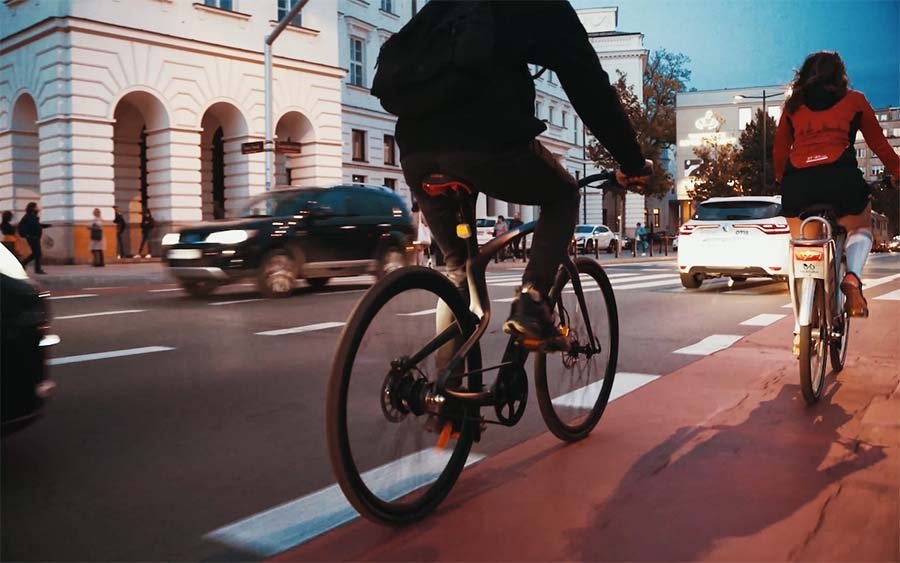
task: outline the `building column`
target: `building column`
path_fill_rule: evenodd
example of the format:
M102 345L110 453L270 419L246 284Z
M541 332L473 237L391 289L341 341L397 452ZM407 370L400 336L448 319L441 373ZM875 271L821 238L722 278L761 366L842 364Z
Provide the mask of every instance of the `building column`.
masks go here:
M263 140L261 136L250 135L236 137L224 138L224 174L225 196L225 217L229 218L234 217L236 213L244 207L248 199L265 191L265 153L241 154L241 143Z
M291 185L299 187L327 187L343 183L341 144L327 141L317 141L303 144L302 155L288 155L292 170Z
M201 193L200 130L185 128L167 128L147 132L148 205L156 223L153 237L154 243L164 235L182 225L202 220Z
M15 195L12 169L13 165L13 131L4 131L0 133L0 208L4 209L16 209Z
M213 182L212 175L212 170L213 150L210 143L202 143L200 147L201 160L200 165L201 193L201 216L204 220L214 218L214 213L213 193L212 186Z
M89 237L89 226L93 219L93 208L100 208L105 225L106 252L115 252L115 240L113 220L114 188L113 124L111 120L84 118L53 117L39 123L39 163L41 219L54 226L46 230L43 239L43 248L49 262L86 262L90 260Z

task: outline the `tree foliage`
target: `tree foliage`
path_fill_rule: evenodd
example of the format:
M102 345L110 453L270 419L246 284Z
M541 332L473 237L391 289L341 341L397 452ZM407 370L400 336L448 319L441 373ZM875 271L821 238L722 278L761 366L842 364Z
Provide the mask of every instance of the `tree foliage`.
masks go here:
M737 159L738 163L737 176L742 195L777 195L778 191L774 184L774 168L772 159L775 131L777 126L775 121L771 116L765 115L760 108L754 118L746 127L740 138L740 151ZM763 176L763 134L762 119L766 120L765 142L766 162L765 178Z
M708 138L694 151L700 163L693 175L694 183L692 188L687 191L693 200L702 201L712 197L725 197L741 195L741 187L738 179L740 146L729 143L717 143Z
M682 54L659 50L652 53L645 68L642 85L643 105L631 86L626 84L625 75L620 72L615 84L622 105L634 128L643 154L654 162L654 174L646 188L641 189L640 193L651 196L664 196L674 185L672 176L665 171L660 161L663 148L675 143L676 138L675 119L675 97L677 93L683 91L691 73L687 66L691 59ZM619 165L605 147L594 141L588 147L589 156L599 167L614 168Z
M872 188L872 210L883 214L887 216L889 224L889 232L893 234L900 233L900 190L892 186L890 181L882 173L880 181L871 184Z

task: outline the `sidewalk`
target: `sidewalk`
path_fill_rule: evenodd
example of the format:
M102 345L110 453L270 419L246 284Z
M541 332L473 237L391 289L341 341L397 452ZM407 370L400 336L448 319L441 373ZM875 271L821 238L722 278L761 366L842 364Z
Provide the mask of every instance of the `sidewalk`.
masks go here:
M853 323L847 367L835 380L831 375L825 398L808 408L801 398L796 363L789 351L792 323L788 318L747 337L730 348L700 360L635 391L614 402L591 437L581 443L563 445L548 432L467 469L446 501L432 516L417 525L396 529L358 520L274 558L279 561L763 561L899 561L900 504L900 348L898 344L899 301L875 301L870 319Z

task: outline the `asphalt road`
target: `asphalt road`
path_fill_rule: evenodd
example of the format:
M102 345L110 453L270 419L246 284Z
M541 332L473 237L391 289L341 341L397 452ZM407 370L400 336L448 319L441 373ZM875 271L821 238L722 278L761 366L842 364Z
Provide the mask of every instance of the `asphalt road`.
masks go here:
M262 300L251 286L231 286L204 300L191 299L172 285L63 291L53 297L54 332L63 340L53 351L52 376L60 387L44 418L2 442L2 560L241 560L258 556L203 538L212 531L327 487L334 482L325 445L324 394L340 326L369 285L364 277L339 281L323 290L298 289L293 297L279 301ZM717 335L741 337L790 314L785 283L754 281L729 287L725 281L708 282L694 292L681 289L673 262L608 265L615 286L621 325L619 371L661 376L702 357L703 349L694 354L675 353ZM533 399L523 420L514 428L491 427L476 450L489 456L546 431ZM888 256L871 260L865 278L885 280L900 273L900 257ZM498 270L488 273L493 299L511 296L517 271ZM499 357L505 342L498 322L482 343L486 362ZM896 279L870 291L870 297L900 288ZM505 318L508 303L495 302L495 319ZM286 333L259 334L299 327L305 329Z

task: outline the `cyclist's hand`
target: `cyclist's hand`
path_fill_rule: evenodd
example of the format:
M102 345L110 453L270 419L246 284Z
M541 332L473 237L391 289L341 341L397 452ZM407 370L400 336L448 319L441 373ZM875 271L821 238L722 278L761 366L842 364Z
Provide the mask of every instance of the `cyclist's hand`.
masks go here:
M616 179L618 184L624 187L629 187L634 185L645 186L652 174L654 162L648 159L649 160L645 160L645 165L639 176L627 176L619 170L616 171Z

